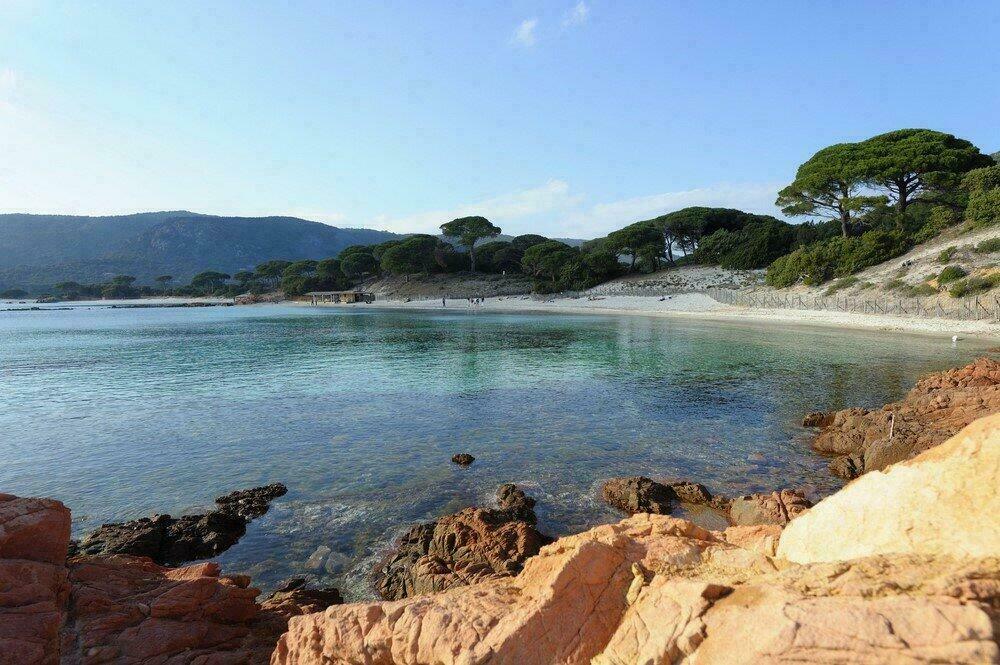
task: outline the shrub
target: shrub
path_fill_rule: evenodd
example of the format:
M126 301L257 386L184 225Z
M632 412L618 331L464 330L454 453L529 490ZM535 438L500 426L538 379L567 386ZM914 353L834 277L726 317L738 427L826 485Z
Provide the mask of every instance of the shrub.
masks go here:
M835 237L800 248L789 254L778 258L767 268L766 283L779 288L786 287L801 281L807 285L816 286L836 277L843 277L898 256L909 249L911 242L902 231L877 229L867 232L857 237Z
M966 224L971 228L977 228L991 225L1000 222L1000 164L970 171L964 177L962 183L962 189L968 193L969 198L965 213Z
M931 239L937 236L946 229L957 224L962 221L960 216L954 209L944 206L935 206L930 211L923 223L915 232L913 238L914 243L921 243Z
M937 289L929 284L923 283L922 284L905 287L904 291L907 296L912 297L918 297L934 295L938 293Z
M856 277L851 276L843 278L837 280L826 290L825 295L830 296L834 294L838 291L856 285L860 280Z
M696 254L698 263L717 264L724 268L734 270L746 270L763 268L790 250L795 243L797 232L792 226L770 217L762 216L752 216L741 229L734 230L723 228L703 238L700 242Z
M949 262L957 250L957 246L950 246L940 252L937 259L939 263L945 264Z
M1000 237L998 237L982 241L973 248L976 253L991 253L1000 252Z
M883 290L894 290L902 288L906 286L906 283L899 279L893 279L883 284Z
M959 266L947 266L937 276L938 283L942 285L959 280L969 273Z
M949 290L949 294L953 297L962 297L974 295L988 291L996 286L1000 283L1000 273L996 273L991 275L970 277L966 279L954 283Z

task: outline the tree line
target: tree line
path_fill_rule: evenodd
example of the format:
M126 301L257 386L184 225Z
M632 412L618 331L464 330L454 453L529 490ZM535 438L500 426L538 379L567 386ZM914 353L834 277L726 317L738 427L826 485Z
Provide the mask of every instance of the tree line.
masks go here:
M156 278L159 288L136 287L134 278L122 274L103 284L86 285L68 281L55 286L63 298L99 297L124 298L155 293L178 295L225 295L281 289L290 297L311 291L348 289L366 279L388 275L441 274L466 272L522 275L531 279L538 293L584 289L626 273L649 272L685 264L717 265L729 269L766 269L767 282L779 288L801 282L811 285L851 274L904 253L909 248L961 223L972 229L1000 221L1000 164L966 140L928 129L902 129L854 143L841 143L821 149L799 167L793 181L779 192L775 203L786 215L807 218L804 223L790 224L775 217L726 208L691 207L632 223L578 247L532 233L505 240L496 239L503 230L482 216L462 217L440 225L442 237L419 233L377 244L348 246L335 257L319 260L273 260L233 275L211 270L197 274L188 285L172 287L169 274Z

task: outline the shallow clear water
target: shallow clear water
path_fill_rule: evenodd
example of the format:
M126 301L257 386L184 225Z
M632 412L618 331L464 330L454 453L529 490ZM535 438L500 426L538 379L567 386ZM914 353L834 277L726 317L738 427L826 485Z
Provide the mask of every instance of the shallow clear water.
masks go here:
M281 480L290 490L220 561L228 572L248 572L265 587L296 573L340 585L355 597L369 594L365 576L382 550L407 526L490 498L499 482L516 481L538 499L541 530L560 535L616 518L597 498L601 480L623 474L684 477L726 494L798 486L817 498L837 488L822 459L809 450L808 433L798 425L804 411L881 404L899 398L920 374L965 363L978 351L974 343L912 336L634 317L263 307L111 310L79 308L36 312L0 312L0 492L57 497L72 507L76 536L100 524L162 512L177 514L211 506L214 496L236 489ZM306 571L304 563L319 546L332 548L324 570ZM454 452L471 452L478 460L466 470L448 462Z

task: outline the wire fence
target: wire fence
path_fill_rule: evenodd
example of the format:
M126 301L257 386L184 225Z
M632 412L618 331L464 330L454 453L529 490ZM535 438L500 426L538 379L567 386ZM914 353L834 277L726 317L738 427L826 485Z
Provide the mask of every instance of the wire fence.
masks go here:
M511 295L507 298L527 298L540 302L563 298L596 299L618 296L664 297L686 294L703 294L721 303L734 306L767 309L792 309L880 315L913 318L930 318L1000 322L1000 296L989 294L965 298L950 298L943 304L938 300L885 296L812 296L764 291L750 291L727 288L644 287L619 287L611 291L569 291L549 294ZM376 300L395 300L399 297L376 295ZM412 300L435 300L434 296L420 296ZM465 300L465 296L456 297L448 294L448 300Z
M729 305L769 309L795 309L831 311L905 317L936 318L962 320L985 320L1000 322L1000 297L992 295L955 299L945 305L938 301L929 301L913 298L831 296L825 297L816 297L768 292L750 292L722 289L709 289L703 292L715 300Z

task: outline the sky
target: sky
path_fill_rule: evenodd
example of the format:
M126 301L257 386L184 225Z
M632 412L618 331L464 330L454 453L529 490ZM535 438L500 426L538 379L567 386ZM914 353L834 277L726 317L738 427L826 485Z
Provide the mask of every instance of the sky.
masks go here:
M793 179L797 165L825 146L905 127L926 127L957 134L990 153L1000 149L1000 2L822 2L640 2L592 0L482 2L188 1L118 1L0 0L0 212L110 214L181 209L225 215L292 215L343 226L430 233L454 217L482 213L509 233L587 238L689 205L727 206L773 215L776 191Z

